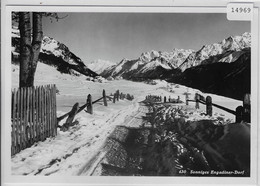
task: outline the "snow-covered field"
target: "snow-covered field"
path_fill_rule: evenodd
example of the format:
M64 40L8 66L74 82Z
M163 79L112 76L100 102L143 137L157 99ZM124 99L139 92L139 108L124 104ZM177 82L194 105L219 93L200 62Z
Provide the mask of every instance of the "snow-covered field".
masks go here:
M94 101L102 96L102 90L105 89L108 95L117 91L134 95L134 101L122 100L114 104L108 101L108 107L103 106L101 102L93 105L94 113L95 114L91 115L83 111L76 115L75 119L79 121L79 124L72 127L67 132L58 131L58 135L54 138L50 138L43 142L36 143L30 148L24 150L12 157L12 175L79 175L81 170L99 154L101 149L105 142L107 137L112 133L116 126L130 123L125 120L139 112L139 102L145 99L148 94L176 98L180 96L181 100L185 101L185 92L189 92L192 99L197 91L204 96L211 95L213 102L234 110L237 106L242 105L241 101L210 94L204 94L197 90L178 85L169 84L164 81L157 80L157 85L151 85L140 82L135 82L123 80L108 81L101 83L89 81L83 76L79 77L61 74L52 67L39 63L37 68L35 80L35 85L56 84L59 91L59 95L57 95L57 115L60 116L70 111L73 105L78 102L80 106L86 103L87 94L91 94ZM17 66L12 66L12 88L17 88L18 84L19 70ZM221 116L226 119L235 120L234 116L219 109L213 108L214 117ZM205 106L201 106L201 110L205 110ZM63 124L64 120L59 123ZM196 117L196 113L192 116Z

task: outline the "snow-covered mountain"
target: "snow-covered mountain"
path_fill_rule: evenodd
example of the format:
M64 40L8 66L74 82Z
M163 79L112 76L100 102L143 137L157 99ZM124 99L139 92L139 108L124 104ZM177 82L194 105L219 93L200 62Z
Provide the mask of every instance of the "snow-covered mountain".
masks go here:
M98 74L99 74L105 70L106 69L116 64L110 61L98 59L99 60L95 60L87 64L86 64L88 68L97 73Z
M218 62L229 62L227 63L234 62L241 54L242 56L243 52L239 52L243 50L243 49L251 47L251 34L247 32L246 32L240 36L231 36L218 43L211 44L209 45L205 45L199 50L195 52L192 52L187 58L179 67L182 71L184 71L189 68L195 66L197 66L201 64L206 64Z
M46 64L56 67L58 71L62 73L66 73L70 74L79 75L84 74L82 75L94 77L98 74L87 68L87 67L81 59L72 52L70 50L66 45L50 37L46 36L44 36L42 41L41 50L39 56L39 61ZM13 64L18 62L19 52L19 47L20 43L19 42L20 36L18 28L12 28L12 60Z
M251 34L247 32L239 36L231 36L221 41L221 42L208 45L204 45L200 50L196 51L189 49L188 50L182 49L174 49L170 52L153 51L147 52L142 53L140 57L137 59L132 60L128 59L124 59L119 63L117 65L111 66L102 72L101 71L101 75L108 77L108 76L117 77L117 76L122 77L126 79L151 78L159 78L164 76L164 74L171 73L175 73L184 72L186 69L200 65L210 64L212 63L221 62L230 63L235 61L246 52L243 51L251 47Z
M229 97L237 99L242 100L245 94L251 92L251 54L250 49L244 49L239 52L239 57L235 56L229 60L237 59L233 62L229 63L225 62L219 62L195 66L187 69L182 73L173 77L169 78L168 81L178 83L195 88L199 89L204 92L208 92Z
M170 52L166 52L156 51L153 50L149 52L142 53L140 57L137 59L132 60L128 59L124 59L116 65L110 67L102 72L101 75L107 77L109 76L116 77L120 76L126 79L141 78L145 77L149 78L150 77L158 78L161 77L156 75L160 75L166 70L176 69L193 51L194 50L174 49ZM156 73L160 71L162 73Z

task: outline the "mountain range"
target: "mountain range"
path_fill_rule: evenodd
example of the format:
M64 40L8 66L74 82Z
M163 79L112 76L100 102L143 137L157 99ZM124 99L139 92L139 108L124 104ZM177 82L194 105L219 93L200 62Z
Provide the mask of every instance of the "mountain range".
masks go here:
M250 63L251 57L251 33L246 32L239 36L231 36L225 39L220 42L202 46L198 51L181 49L174 49L170 52L153 51L142 53L140 57L136 59L124 59L117 64L111 66L100 73L103 77L121 77L125 79L140 81L150 79L163 79L169 82L179 83L188 86L199 89L206 92L215 93L237 99L243 99L243 95L250 92L251 76L251 67Z
M251 44L251 33L246 32L240 36L231 36L218 43L203 46L197 51L189 49L188 50L182 49L174 49L170 52L153 51L142 53L140 57L136 59L124 59L117 64L113 65L106 69L100 71L102 76L108 77L111 76L113 77L120 76L126 79L147 78L159 78L163 76L163 74L169 70L174 70L183 72L187 69L198 65L214 63L219 62L223 62L230 63L235 61L244 53L243 49L250 48Z

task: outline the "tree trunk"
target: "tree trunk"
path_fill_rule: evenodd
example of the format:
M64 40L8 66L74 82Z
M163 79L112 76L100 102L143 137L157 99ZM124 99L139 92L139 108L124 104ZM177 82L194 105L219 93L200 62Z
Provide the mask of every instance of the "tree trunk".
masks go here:
M33 23L31 27L31 13L27 12L21 12L19 15L19 25L21 41L20 56L20 87L29 87L34 85L34 78L38 60L39 55L43 36L42 27L42 17L41 13L37 12L32 13L32 19Z
M29 66L32 59L31 56L32 58L31 35L31 24L30 17L31 17L29 12L20 12L19 15L19 20L20 40L20 83L20 87L26 87L28 86Z

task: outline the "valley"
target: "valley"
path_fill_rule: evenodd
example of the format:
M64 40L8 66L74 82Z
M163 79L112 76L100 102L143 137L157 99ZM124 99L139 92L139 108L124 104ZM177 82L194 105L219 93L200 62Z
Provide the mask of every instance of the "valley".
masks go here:
M48 36L44 36L35 77L35 86L49 84L55 84L57 88L56 96L57 100L57 118L69 112L74 104L84 105L90 93L94 101L100 98L104 89L109 96L117 90L134 96L133 100L122 99L115 103L108 101L108 107L99 102L93 106L93 115L83 111L76 115L74 120L76 124L64 131L60 129L66 121L64 119L60 121L57 136L48 138L44 141L38 142L11 157L11 165L12 175L59 176L63 175L84 176L219 176L246 177L250 176L250 124L245 122L236 123L235 115L214 107L212 116L206 115L206 106L202 104L197 109L194 102L186 104L186 99L194 100L195 95L199 94L203 97L211 96L213 102L234 111L243 104L243 97L246 93L250 93L251 71L251 33L245 33L239 36L231 36L218 43L203 46L197 51L190 49L174 49L170 52L156 51L144 52L136 59L122 59L119 63L100 60L85 62L73 53L66 45ZM12 89L17 89L19 85L19 33L13 29L12 50ZM147 96L161 97L168 101L147 101ZM169 100L179 100L175 102Z

